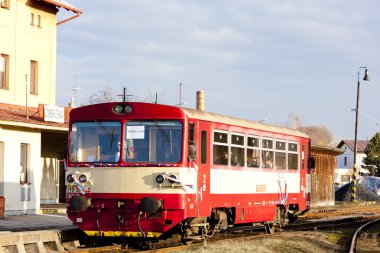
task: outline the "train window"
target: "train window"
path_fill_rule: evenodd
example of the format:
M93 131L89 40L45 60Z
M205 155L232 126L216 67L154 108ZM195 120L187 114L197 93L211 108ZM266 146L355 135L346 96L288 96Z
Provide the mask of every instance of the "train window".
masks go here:
M117 162L120 158L120 150L121 122L114 122L94 121L92 122L77 122L73 123L70 134L70 162Z
M273 140L271 139L264 139L263 137L262 142L262 167L265 168L273 168L273 159L274 157L273 152L274 154L273 147Z
M229 158L228 151L228 133L226 132L215 131L214 134L214 138L213 143L214 141L213 148L213 163L216 165L228 165L228 156Z
M227 144L228 142L228 134L223 132L214 132L214 142L221 143L223 143Z
M194 123L189 123L189 144L194 144Z
M258 148L259 146L259 138L257 137L248 137L247 140L247 146L250 147L254 147Z
M298 145L297 143L289 142L288 145L288 169L293 170L298 170Z
M273 140L269 139L263 139L262 142L262 148L265 149L273 149Z
M243 166L245 165L244 152L244 142L245 138L244 135L232 134L231 137L231 165L234 166Z
M286 142L277 140L276 143L275 160L275 168L283 170L286 169Z
M162 121L155 120L153 121L128 121L125 126L124 154L124 160L128 162L148 162L153 163L160 162L158 163L167 162L181 162L182 146L182 123L178 121Z
M259 143L259 139L258 137L254 137L248 136L247 141L247 166L250 167L258 168L260 165L260 156Z
M302 169L305 169L305 145L302 145Z
M202 131L201 134L201 162L202 164L206 164L207 162L207 133L206 131Z

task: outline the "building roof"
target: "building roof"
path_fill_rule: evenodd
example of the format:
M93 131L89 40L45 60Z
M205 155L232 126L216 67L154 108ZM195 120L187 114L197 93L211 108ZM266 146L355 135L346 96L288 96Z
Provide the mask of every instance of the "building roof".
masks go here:
M81 10L75 7L66 1L64 0L41 0L49 4L55 5L55 6L60 8L61 7L66 9L67 10L72 11L78 14L81 14L82 12Z
M314 153L330 154L331 155L336 156L340 155L344 153L344 150L343 150L339 148L335 148L326 146L316 145L312 144L311 147L311 152Z
M44 118L39 111L40 108L28 107L28 118L27 115L27 110L25 106L16 105L0 103L0 126L2 125L22 127L38 129L50 130L61 131L68 131L68 122L62 123L50 122L44 121Z
M353 140L343 140L338 144L337 148L341 148L345 143L349 149L353 152L354 152L354 147L355 141ZM369 143L369 140L358 140L357 143L357 152L364 152L365 149Z

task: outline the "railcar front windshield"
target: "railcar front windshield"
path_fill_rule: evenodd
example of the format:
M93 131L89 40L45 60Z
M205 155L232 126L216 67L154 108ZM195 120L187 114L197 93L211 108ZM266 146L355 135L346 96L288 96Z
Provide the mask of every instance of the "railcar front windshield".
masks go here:
M124 161L128 162L155 163L175 163L181 161L182 147L182 123L179 121L165 121L161 120L145 121L137 121L128 121L125 126L124 141Z
M70 162L118 162L120 159L121 127L121 122L97 121L93 121L91 122L77 122L73 123L70 134Z

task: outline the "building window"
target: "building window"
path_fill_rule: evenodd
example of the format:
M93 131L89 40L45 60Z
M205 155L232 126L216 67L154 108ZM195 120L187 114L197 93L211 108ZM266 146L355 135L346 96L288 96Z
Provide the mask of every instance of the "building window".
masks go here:
M348 164L348 158L346 157L344 157L344 166L347 166Z
M10 5L10 0L0 0L1 9L2 8L4 8L9 9Z
M9 80L9 56L4 54L0 54L0 89L7 89L10 87L8 86Z
M38 93L38 63L39 62L31 60L30 71L30 94L34 94L37 95Z
M28 169L30 165L30 157L29 152L30 154L30 146L29 144L21 143L20 160L20 183L23 184L27 183L28 181Z

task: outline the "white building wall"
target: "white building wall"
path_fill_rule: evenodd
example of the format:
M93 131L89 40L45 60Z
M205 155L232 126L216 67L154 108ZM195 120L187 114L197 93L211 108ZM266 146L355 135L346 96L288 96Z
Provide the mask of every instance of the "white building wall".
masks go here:
M39 131L28 131L24 129L8 128L9 129L0 128L0 141L3 147L2 149L4 157L3 164L3 170L0 174L3 173L4 183L5 211L5 215L14 215L28 213L35 213L40 207L40 187L39 180L41 177L41 166L40 162L41 152L41 135ZM30 145L29 153L28 157L30 166L28 169L27 184L20 184L20 174L21 170L20 163L21 144L25 143ZM22 201L22 196L24 196L25 201Z

